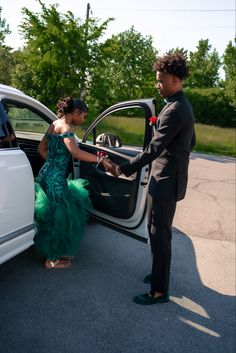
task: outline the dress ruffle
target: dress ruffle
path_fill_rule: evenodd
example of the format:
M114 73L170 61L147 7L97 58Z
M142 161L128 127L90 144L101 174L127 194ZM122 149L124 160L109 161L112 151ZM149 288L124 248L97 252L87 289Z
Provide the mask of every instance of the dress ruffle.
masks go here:
M88 182L82 179L76 179L74 180L67 180L68 188L65 192L65 197L56 201L49 198L36 180L35 183L35 219L37 230L34 240L35 247L38 254L44 258L54 260L64 256L73 256L77 253L84 228L89 216L89 212L92 208L92 204L89 197L89 192L87 188Z

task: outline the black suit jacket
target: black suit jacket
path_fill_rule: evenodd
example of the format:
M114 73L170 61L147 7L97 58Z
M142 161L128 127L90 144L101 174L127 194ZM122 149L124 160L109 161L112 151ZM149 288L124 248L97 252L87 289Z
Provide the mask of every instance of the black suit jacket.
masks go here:
M191 106L184 94L183 91L178 91L168 99L167 103L160 113L156 131L150 143L144 151L129 161L120 165L121 172L128 176L129 176L144 166L148 164L152 163L150 178L154 177L156 181L166 178L170 178L177 185L175 197L177 201L184 198L186 191L188 176L188 168L190 151L195 144L194 118Z

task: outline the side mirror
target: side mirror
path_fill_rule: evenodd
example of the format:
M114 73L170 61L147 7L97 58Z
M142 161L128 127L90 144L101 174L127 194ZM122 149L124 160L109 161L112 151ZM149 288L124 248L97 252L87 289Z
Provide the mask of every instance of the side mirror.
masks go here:
M96 139L96 145L98 145L106 147L121 147L122 145L120 138L118 136L106 133L101 133L103 134L98 135Z

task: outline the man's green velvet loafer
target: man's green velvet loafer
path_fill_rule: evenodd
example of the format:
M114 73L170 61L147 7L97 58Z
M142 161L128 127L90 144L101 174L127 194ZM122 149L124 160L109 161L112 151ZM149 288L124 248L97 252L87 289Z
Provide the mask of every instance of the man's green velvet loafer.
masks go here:
M165 303L169 301L169 295L167 294L157 297L153 297L151 292L149 292L147 293L141 294L134 297L133 301L138 304L145 305L150 305L160 303Z

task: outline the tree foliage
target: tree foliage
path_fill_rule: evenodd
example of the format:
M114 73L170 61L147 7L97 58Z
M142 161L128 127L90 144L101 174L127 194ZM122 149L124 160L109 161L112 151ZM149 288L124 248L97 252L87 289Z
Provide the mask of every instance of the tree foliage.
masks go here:
M0 45L0 83L7 85L9 85L11 81L11 79L12 71L13 71L15 67L13 57L8 47Z
M190 72L189 77L186 81L186 86L192 88L206 88L215 87L219 85L219 79L220 81L219 73L219 69L221 65L221 61L220 60L219 55L215 49L210 53L211 47L208 39L205 40L201 39L198 44L196 52L189 52L189 70Z
M14 86L39 100L54 111L56 101L61 97L70 95L75 96L84 95L93 114L98 113L110 105L119 101L149 97L157 97L159 111L164 103L157 93L155 87L155 75L152 67L158 51L153 47L151 36L144 37L132 27L128 30L113 36L102 43L101 39L109 23L111 18L101 24L95 19L82 20L74 17L72 13L60 14L57 10L58 4L46 7L41 0L37 0L41 6L41 13L34 13L25 8L22 9L23 19L21 26L21 33L25 41L25 46L16 51L4 45L5 38L10 31L5 19L1 19L1 6L0 11L0 82ZM236 105L236 48L230 40L223 57L223 67L225 71L225 81L219 81L219 69L222 63L216 50L212 50L208 40L200 39L196 51L188 53L184 48L169 49L168 53L179 52L187 57L190 70L190 74L184 85L193 104L197 121L228 126L235 123L233 116Z
M144 37L132 28L117 35L113 35L111 38L106 40L102 47L101 61L100 66L96 65L93 70L91 87L92 87L91 93L96 99L99 109L102 109L116 102L131 99L137 99L143 97L153 96L155 93L155 76L152 67L156 57L156 51L153 47L151 37Z
M188 56L188 51L183 48L182 48L176 47L178 48L173 48L167 51L167 54L174 54L178 53L181 54L187 58Z
M223 59L224 65L223 67L225 72L225 80L224 85L227 96L231 99L231 104L235 109L236 107L236 59L236 38L235 41L234 46L231 40L229 43L225 51Z
M84 22L75 18L71 12L61 15L57 10L57 5L52 5L47 8L40 0L39 1L42 10L40 14L33 13L24 7L22 11L24 19L21 25L21 31L27 45L21 50L21 61L18 65L13 80L14 84L25 92L35 97L45 104L50 107L54 107L58 98L68 95L79 96L82 90L86 91L87 85L85 74L89 75L91 68L97 61L99 43L98 42L111 19L109 19L99 26L96 20L88 20Z
M202 88L186 89L185 92L191 103L195 117L195 121L200 123L224 127L235 127L236 119L235 111L231 105L230 107L230 100L226 93L224 89L219 87L213 88Z
M3 46L4 44L5 39L6 35L11 33L10 28L9 30L9 25L7 24L6 19L3 19L2 16L2 8L0 5L0 46Z
M7 85L10 83L12 70L14 69L14 59L11 53L11 48L5 45L5 39L7 35L11 33L9 26L6 21L6 19L3 19L1 15L2 11L2 9L0 6L0 82L3 84Z

